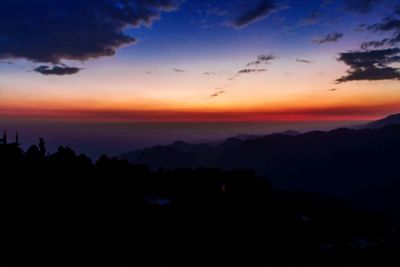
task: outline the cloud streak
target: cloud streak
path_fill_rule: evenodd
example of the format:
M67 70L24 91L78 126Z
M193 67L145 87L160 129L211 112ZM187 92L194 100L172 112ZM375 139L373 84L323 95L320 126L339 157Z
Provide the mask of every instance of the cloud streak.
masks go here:
M173 71L177 73L182 73L186 71L182 69L181 69L173 69Z
M59 65L52 66L42 65L34 69L34 71L43 75L54 75L58 76L71 75L78 73L80 70L81 72L81 68L73 67L71 67L64 65L57 66Z
M202 74L207 75L216 75L216 73L214 72L205 72Z
M361 51L356 51L341 53L338 60L343 62L350 67L346 75L336 80L339 83L351 81L367 80L371 81L376 80L400 80L400 69L392 64L396 64L400 63L400 49L398 45L400 42L400 5L396 5L393 10L393 14L384 18L381 22L373 24L368 26L364 25L365 28L370 31L376 33L391 33L391 36L378 40L364 42L361 46Z
M210 95L210 98L214 98L220 96L222 94L226 93L226 91L225 90L221 90L215 93Z
M343 33L335 32L336 33L331 33L323 37L314 39L313 42L315 43L322 44L334 42L338 42L343 36Z
M264 1L260 1L257 5L250 8L246 10L232 21L231 25L236 28L242 28L247 26L255 22L263 19L267 17L273 13L284 9L287 8L286 6L278 5L273 2L269 0L262 0Z
M361 46L362 50L363 49L377 48L385 46L394 46L400 43L400 15L395 12L393 16L389 16L385 18L382 22L371 25L366 28L372 32L379 33L392 33L391 36L378 41L372 41L364 42ZM399 17L395 17L397 14Z
M311 13L306 17L299 21L299 26L306 26L313 25L317 24L320 20L321 14L319 12L315 11Z
M296 59L296 62L310 64L315 63L311 61L310 60L302 59Z
M278 58L275 55L271 54L267 54L265 55L259 55L255 61L251 62L246 65L247 67L252 66L257 66L263 64L269 64L274 60Z
M265 72L268 70L264 69L241 69L243 70L239 70L238 73L239 74L243 74L258 73Z

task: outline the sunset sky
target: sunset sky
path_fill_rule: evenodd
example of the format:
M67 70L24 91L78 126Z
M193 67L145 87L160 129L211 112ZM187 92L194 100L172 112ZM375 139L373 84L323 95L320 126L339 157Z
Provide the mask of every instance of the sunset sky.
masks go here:
M0 116L2 121L31 120L49 120L85 123L130 122L238 122L371 120L400 110L400 6L398 0L212 0L99 0L30 0L22 1L2 0L0 5Z

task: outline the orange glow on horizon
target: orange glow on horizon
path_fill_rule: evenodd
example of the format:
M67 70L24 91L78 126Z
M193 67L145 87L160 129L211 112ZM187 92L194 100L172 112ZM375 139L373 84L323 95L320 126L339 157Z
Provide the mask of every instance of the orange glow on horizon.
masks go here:
M332 82L344 72L346 68L328 56L315 57L325 69L334 69L325 75L317 75L322 70L315 64L306 66L293 63L293 59L281 59L268 68L268 72L258 75L247 75L238 77L233 81L227 81L245 61L232 67L228 61L214 64L222 69L216 75L209 77L204 75L204 62L195 62L187 66L190 71L178 74L166 70L155 72L150 75L142 74L138 71L131 75L132 69L122 65L111 68L99 66L76 76L66 77L42 77L32 73L20 74L20 78L6 79L2 80L3 84L0 90L0 118L18 118L67 120L91 122L220 122L305 121L350 120L371 120L400 111L400 92L397 82L389 81L336 84ZM215 97L210 97L220 90L225 92ZM293 75L284 75L288 70L292 71Z
M50 119L74 121L97 122L261 122L284 121L326 121L345 120L349 121L364 120L372 120L400 110L400 103L396 104L376 105L339 106L341 105L327 107L317 106L292 108L286 107L279 109L238 109L234 110L226 109L175 109L131 110L120 108L109 109L97 108L84 109L74 108L5 108L0 108L0 117L14 119L18 118L41 119Z

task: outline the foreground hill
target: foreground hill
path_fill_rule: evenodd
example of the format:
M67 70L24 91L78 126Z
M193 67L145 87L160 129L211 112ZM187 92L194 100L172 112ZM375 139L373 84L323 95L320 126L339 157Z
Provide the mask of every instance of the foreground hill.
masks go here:
M251 266L300 267L305 266L326 267L347 266L352 267L399 266L400 240L396 224L377 214L358 210L339 200L301 192L286 192L274 190L268 180L248 170L233 170L227 171L211 168L185 169L152 171L144 166L134 166L125 161L102 156L95 164L84 155L76 155L70 148L60 147L56 153L48 155L43 141L39 147L33 146L24 153L17 144L0 145L0 195L2 202L2 226L0 230L0 266L150 266L161 267L206 266L212 263L218 266ZM226 150L235 147L235 141L227 145ZM177 143L179 149L187 149L186 145Z
M195 145L179 142L166 146L159 146L130 153L121 157L133 163L147 164L155 169L160 168L193 167L202 166L226 169L237 168L246 168L251 169L264 176L268 176L275 186L282 189L301 190L351 198L356 200L367 199L372 206L387 209L395 208L392 202L399 199L396 194L385 194L385 200L381 196L388 188L400 190L398 163L400 159L400 123L382 128L357 130L344 128L326 132L317 131L294 136L278 134L247 140L232 138L218 145L199 144Z

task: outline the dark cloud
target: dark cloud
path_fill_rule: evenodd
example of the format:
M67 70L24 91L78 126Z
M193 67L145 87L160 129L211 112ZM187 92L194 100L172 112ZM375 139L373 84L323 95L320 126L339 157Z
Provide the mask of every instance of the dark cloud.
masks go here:
M215 93L210 95L210 98L212 98L220 96L222 94L226 93L226 91L225 90L221 90Z
M239 74L245 74L254 73L258 73L268 71L265 69L241 69L243 70L239 70L238 73Z
M399 69L394 68L390 67L387 67L383 68L375 68L361 69L357 69L349 71L347 76L344 76L338 79L337 82L340 83L351 81L357 81L366 80L370 81L379 80L400 80L400 76Z
M351 68L347 73L347 75L335 80L339 83L351 81L370 80L368 81L377 80L400 80L400 69L390 66L391 64L400 62L400 48L391 48L391 49L363 51L357 51L341 53L337 61L343 62Z
M400 30L400 19L398 18L391 17L387 17L380 23L374 24L368 27L369 30L386 32L387 31L396 31Z
M271 54L267 54L265 55L260 55L258 56L256 61L251 62L246 65L247 66L252 66L257 65L255 66L262 64L269 64L274 60L278 58L275 55Z
M313 12L312 12L306 17L299 21L298 25L301 26L305 26L317 24L319 22L321 14L319 12L315 11Z
M202 74L207 75L216 75L216 73L214 72L205 72Z
M254 66L254 68L245 68L240 70L232 77L228 80L232 80L241 74L258 73L264 72L268 70L265 69L263 69L257 68L262 64L269 64L274 60L278 58L275 55L271 54L265 54L263 55L259 55L256 60L247 64L246 67Z
M367 13L371 11L375 5L376 5L384 1L385 0L346 0L345 2L347 10L354 12L361 13Z
M23 0L0 0L0 59L25 59L36 62L58 64L63 60L76 60L83 61L100 57L113 55L119 47L135 43L135 39L124 32L125 27L135 27L143 25L149 25L160 17L160 13L164 11L170 11L178 7L180 0L123 0L119 1L103 0Z
M364 49L376 48L386 46L394 46L400 43L400 18L398 18L394 16L390 16L385 18L382 22L367 26L366 28L371 31L381 33L391 33L391 36L378 41L369 41L362 44L361 48Z
M250 24L265 18L273 13L286 8L286 6L274 4L276 3L269 0L264 0L259 2L256 6L251 7L251 8L246 10L236 18L232 21L231 25L236 28L241 28L246 26Z
M310 64L314 62L304 59L296 59L296 62L303 63L305 63Z
M177 73L182 73L186 71L182 69L181 69L174 69L173 71Z
M333 88L331 89L330 89L327 91L334 92L338 90L339 89Z
M34 69L35 72L45 75L56 75L60 76L67 75L72 75L77 73L82 69L75 67L71 67L64 65L58 65L52 66L42 65Z
M367 50L372 48L375 49L384 46L389 43L389 39L387 38L384 39L380 41L371 41L365 42L361 45L361 49Z
M343 33L335 32L337 33L332 33L327 35L323 37L314 39L313 42L320 44L322 44L332 42L336 42L343 37Z

